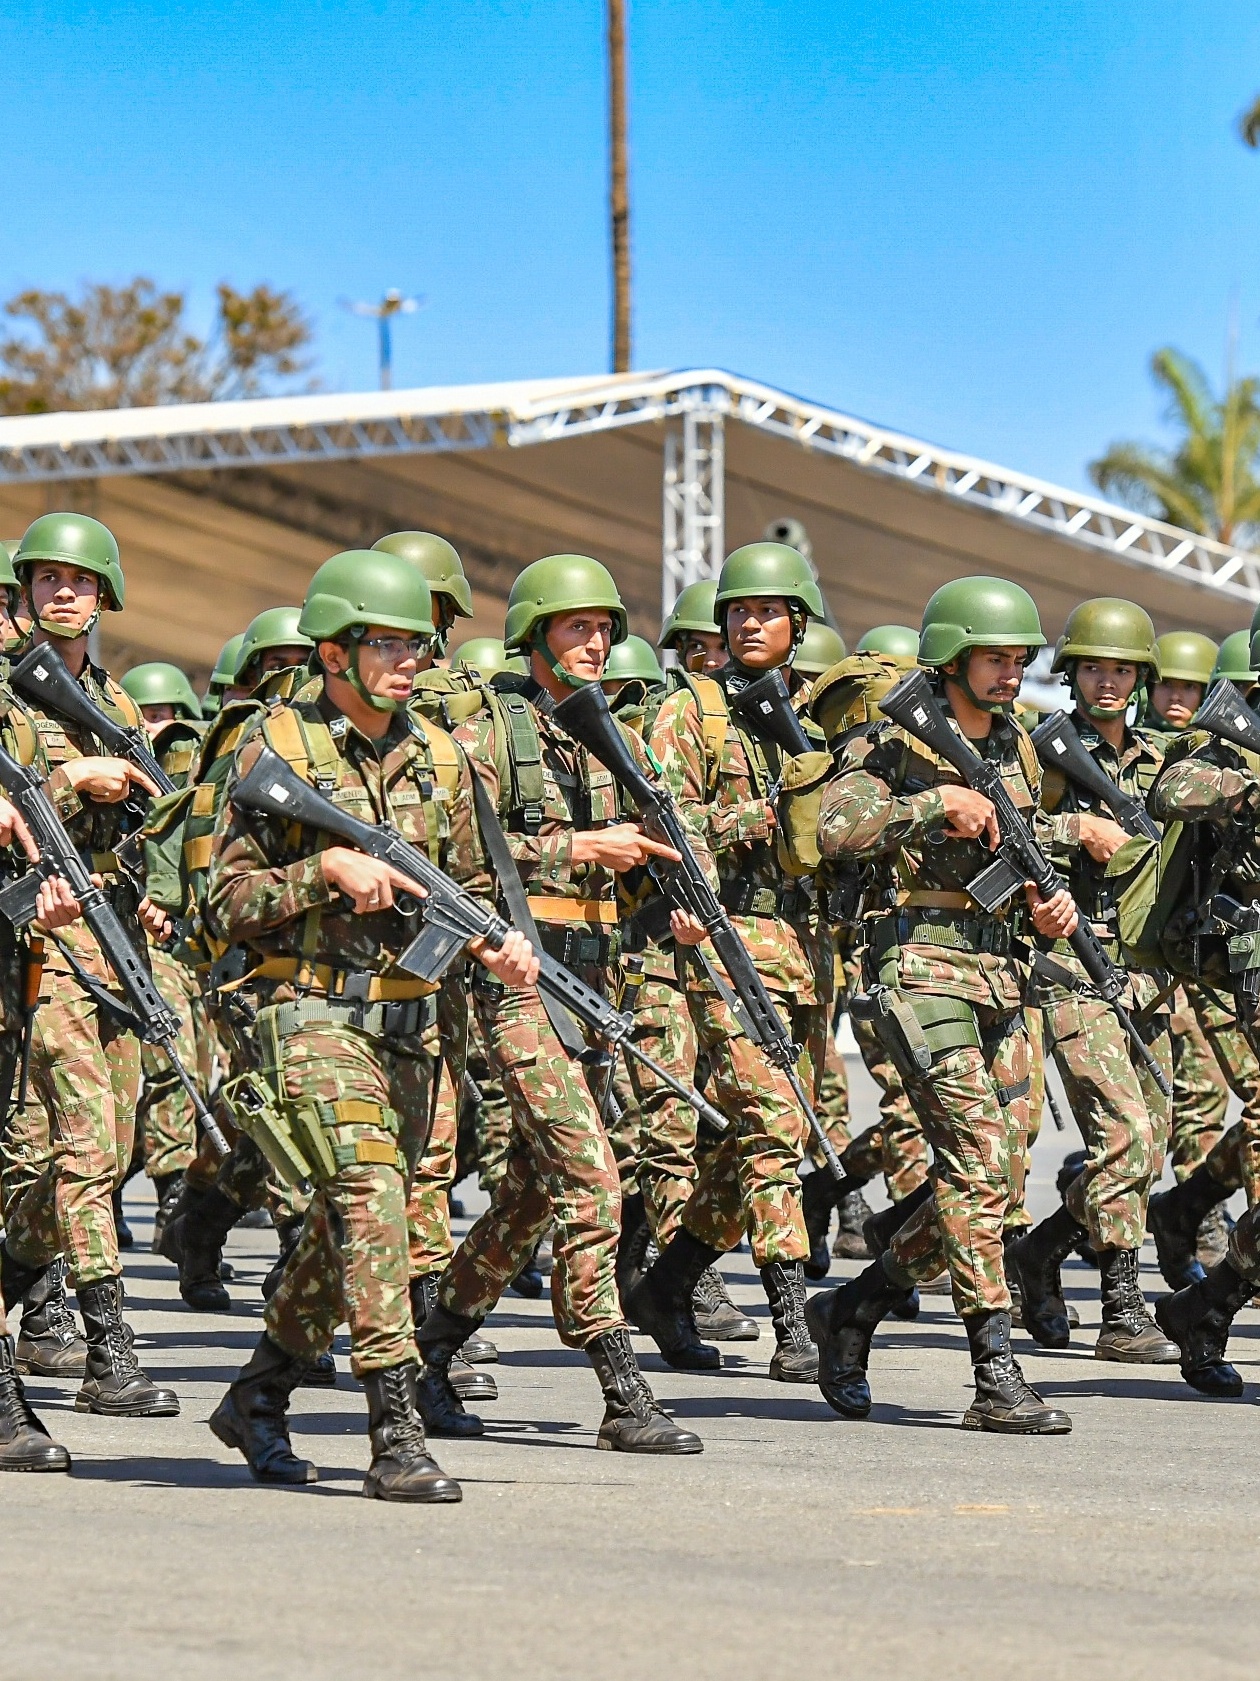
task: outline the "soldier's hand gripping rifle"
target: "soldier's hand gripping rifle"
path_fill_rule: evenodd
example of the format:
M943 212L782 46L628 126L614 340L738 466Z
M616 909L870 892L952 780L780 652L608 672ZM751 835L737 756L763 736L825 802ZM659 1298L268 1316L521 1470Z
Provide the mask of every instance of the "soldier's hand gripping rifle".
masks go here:
M514 926L452 879L389 824L372 825L349 814L305 782L281 756L265 746L246 775L231 789L229 799L234 808L317 830L388 865L424 888L419 932L396 961L400 970L435 984L462 953L470 940L481 938L494 950L500 947ZM719 1133L727 1128L727 1120L694 1089L686 1086L631 1041L634 1020L540 949L538 988L564 1006L609 1047L641 1062L658 1080L691 1106Z
M1058 771L1079 788L1103 803L1130 836L1141 836L1158 842L1162 838L1160 829L1141 801L1121 790L1105 772L1085 747L1069 715L1061 711L1053 713L1031 732L1031 738L1043 766Z
M679 864L656 860L648 866L669 901L701 922L732 984L729 989L713 969L708 972L750 1038L785 1075L803 1111L830 1172L838 1185L847 1185L846 1175L795 1071L800 1053L741 939L694 853L678 810L665 784L644 774L611 715L603 688L593 682L565 699L554 710L555 721L599 760L633 801L640 814L680 856Z
M100 708L73 677L58 651L50 644L35 645L10 672L10 683L15 692L41 709L74 724L97 738L109 755L129 762L152 782L161 796L175 791L175 785L153 755L145 729L121 725Z
M124 1005L71 959L76 977L100 1004L131 1024L144 1041L159 1045L188 1096L201 1127L221 1159L230 1155L230 1146L177 1052L178 1017L163 999L102 888L94 883L89 869L62 824L34 769L23 766L0 748L0 786L22 814L39 851L40 862L30 874L38 880L58 876L67 882L126 1001ZM23 926L28 903L33 905L29 876L23 876L0 891L0 911L17 927Z
M969 786L986 797L994 807L999 834L995 860L966 883L966 891L985 911L996 912L1030 881L1045 900L1066 886L1020 813L996 765L980 757L970 744L952 729L924 669L912 671L880 700L880 711L958 771ZM1119 1001L1125 985L1125 973L1114 965L1088 921L1080 917L1069 942L1097 994L1107 1004L1130 1039L1135 1053L1165 1096L1171 1095L1169 1082L1129 1014Z

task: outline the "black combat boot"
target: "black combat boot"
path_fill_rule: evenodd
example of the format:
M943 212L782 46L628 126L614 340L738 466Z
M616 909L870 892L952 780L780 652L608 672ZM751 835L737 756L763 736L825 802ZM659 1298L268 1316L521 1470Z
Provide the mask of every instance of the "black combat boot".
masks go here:
M1084 1171L1088 1161L1088 1151L1081 1149L1067 1153L1056 1175L1056 1189L1061 1198L1065 1201L1070 1186ZM1097 1255L1090 1243L1087 1231L1075 1246L1076 1255L1087 1265L1097 1271L1099 1264Z
M27 1401L17 1366L14 1340L6 1335L0 1335L0 1471L69 1471L71 1467L70 1455L65 1448L53 1441Z
M831 1250L833 1258L869 1260L872 1256L865 1237L865 1224L872 1216L872 1212L861 1190L855 1190L836 1200L837 1232Z
M30 1375L54 1377L80 1377L84 1375L87 1351L67 1298L65 1257L59 1255L26 1294L15 1358L19 1372Z
M1156 1303L1155 1317L1161 1329L1179 1347L1181 1374L1187 1383L1203 1394L1217 1398L1235 1398L1243 1393L1243 1381L1237 1370L1224 1358L1233 1317L1250 1299L1256 1286L1240 1275L1226 1258L1209 1269L1203 1282L1188 1287Z
M802 1180L801 1203L810 1252L804 1263L805 1277L812 1281L822 1280L830 1270L831 1256L827 1242L831 1214L836 1205L836 1182L828 1170L815 1170Z
M416 1327L416 1341L424 1364L413 1386L417 1405L426 1429L435 1436L452 1437L481 1436L485 1425L479 1417L466 1411L449 1375L450 1366L469 1335L479 1327L480 1320L454 1313L437 1304Z
M205 1189L186 1183L176 1209L168 1218L161 1240L160 1253L179 1267L179 1294L188 1307L201 1312L231 1312L232 1302L220 1276L223 1243L242 1213L240 1206L216 1186Z
M337 1383L337 1370L331 1350L324 1352L307 1362L304 1374L300 1380L300 1386L316 1388L334 1388Z
M117 1245L120 1250L130 1250L134 1244L134 1236L126 1219L123 1206L123 1190L120 1185L112 1193L112 1205Z
M86 1376L75 1400L75 1410L115 1417L176 1417L181 1409L175 1391L155 1385L142 1371L134 1351L133 1336L122 1316L122 1284L118 1276L78 1285L77 1296L87 1340Z
M263 1280L261 1292L265 1300L270 1300L278 1288L289 1261L296 1249L302 1232L304 1221L299 1218L275 1222L275 1227L279 1243L279 1254Z
M703 1445L697 1434L679 1427L662 1411L638 1365L627 1328L620 1327L596 1338L584 1348L595 1370L606 1401L606 1411L597 1436L597 1448L617 1451L650 1454L692 1454L702 1452Z
M720 1260L720 1252L698 1241L681 1225L662 1253L629 1294L630 1319L655 1341L666 1363L678 1370L717 1371L722 1367L719 1349L700 1340L692 1307L693 1292L703 1272Z
M492 1375L478 1371L463 1357L462 1349L450 1359L447 1373L452 1389L462 1402L492 1402L498 1399L497 1385ZM438 1273L431 1273L423 1276L412 1278L409 1286L414 1323L417 1329L437 1306Z
M31 1266L20 1261L10 1252L7 1242L0 1241L0 1290L6 1310L10 1312L21 1303L25 1303L31 1293L44 1277L48 1268L44 1265Z
M151 1243L151 1253L162 1254L161 1241L166 1225L178 1206L184 1185L184 1177L182 1171L171 1174L156 1176L153 1180L157 1201Z
M819 1367L818 1350L810 1335L805 1318L806 1290L802 1262L774 1262L760 1269L760 1277L768 1299L777 1346L769 1366L769 1377L777 1381L793 1383L814 1383L818 1381Z
M309 1363L305 1359L288 1354L264 1332L248 1364L241 1371L209 1419L209 1427L222 1443L243 1453L254 1478L262 1483L291 1485L317 1481L316 1465L293 1454L286 1414L292 1391L303 1382Z
M648 1224L647 1210L642 1191L633 1191L621 1201L621 1234L617 1241L616 1277L617 1281L617 1293L624 1313L627 1297L642 1277L645 1269L648 1244L652 1242L652 1229Z
M373 1456L362 1490L365 1496L388 1501L418 1503L450 1503L462 1500L461 1485L444 1473L428 1453L424 1430L417 1409L416 1364L410 1363L365 1373L363 1380L369 1407L369 1427Z
M1149 1197L1146 1224L1155 1244L1158 1265L1163 1278L1175 1292L1204 1280L1204 1270L1196 1255L1199 1228L1208 1215L1231 1196L1231 1191L1216 1178L1204 1162L1183 1181L1168 1190Z
M1196 1258L1205 1270L1219 1263L1227 1255L1230 1234L1235 1224L1223 1202L1209 1212L1199 1227L1196 1244Z
M1039 1395L1028 1385L1010 1349L1010 1314L1003 1309L964 1317L973 1366L977 1395L962 1419L964 1428L1004 1433L1031 1434L1067 1434L1071 1429L1070 1417L1059 1409L1047 1406Z
M933 1194L933 1186L930 1179L925 1181L906 1197L875 1214L869 1216L863 1223L863 1235L869 1253L873 1256L880 1256L888 1249L895 1234Z
M805 1321L818 1353L818 1384L825 1400L841 1417L864 1420L869 1414L873 1403L866 1374L875 1327L911 1292L908 1283L892 1281L885 1264L889 1257L881 1257L841 1287L812 1296L805 1306Z
M1021 1325L1040 1347L1061 1350L1070 1344L1070 1326L1060 1278L1061 1263L1088 1235L1063 1204L1050 1216L1004 1245L1004 1266L1012 1294L1018 1294Z
M1139 1258L1137 1250L1103 1249L1098 1251L1101 1271L1102 1326L1095 1348L1095 1356L1100 1359L1129 1363L1150 1364L1177 1363L1180 1351L1161 1331L1148 1312L1139 1283Z
M699 1337L708 1337L715 1341L753 1341L759 1338L759 1327L756 1320L744 1314L735 1306L717 1269L709 1266L701 1275L693 1291L692 1300L693 1315Z
M499 1361L499 1352L497 1346L489 1339L481 1335L479 1331L473 1331L459 1350L462 1359L473 1365L493 1363Z

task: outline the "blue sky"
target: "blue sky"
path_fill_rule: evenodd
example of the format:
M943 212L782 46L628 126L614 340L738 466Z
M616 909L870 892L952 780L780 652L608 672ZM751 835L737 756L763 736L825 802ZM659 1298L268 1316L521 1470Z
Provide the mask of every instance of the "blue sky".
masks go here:
M637 366L719 364L932 440L1079 487L1088 459L1116 435L1159 436L1159 410L1145 369L1152 349L1172 342L1221 374L1232 297L1237 297L1241 365L1260 366L1260 157L1238 143L1235 118L1260 88L1260 7L1207 0L1004 1L630 0ZM448 0L91 5L10 0L0 20L6 94L0 292L146 273L189 292L204 317L217 279L291 286L317 319L323 383L348 389L376 382L373 328L337 306L396 284L429 300L395 337L398 385L597 372L609 357L602 0Z

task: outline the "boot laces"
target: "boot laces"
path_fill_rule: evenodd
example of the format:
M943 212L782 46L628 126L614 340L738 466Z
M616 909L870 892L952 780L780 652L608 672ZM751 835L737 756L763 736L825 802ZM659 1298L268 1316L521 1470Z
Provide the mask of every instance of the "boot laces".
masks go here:
M634 1355L627 1332L613 1332L605 1340L605 1349L619 1397L640 1422L645 1422L660 1410Z
M384 1382L389 1413L389 1450L394 1457L402 1461L408 1461L427 1456L427 1444L422 1425L414 1409L407 1381L407 1367L396 1367L384 1372Z
M719 1274L711 1266L701 1274L692 1295L695 1306L705 1313L715 1313L725 1307L733 1306Z
M6 1366L0 1373L0 1418L3 1422L6 1436L10 1440L27 1430L40 1430L38 1421L26 1397L21 1377L16 1371Z
M45 1304L44 1315L48 1331L62 1347L68 1347L78 1340L78 1328L72 1311L69 1306L63 1275L49 1295Z

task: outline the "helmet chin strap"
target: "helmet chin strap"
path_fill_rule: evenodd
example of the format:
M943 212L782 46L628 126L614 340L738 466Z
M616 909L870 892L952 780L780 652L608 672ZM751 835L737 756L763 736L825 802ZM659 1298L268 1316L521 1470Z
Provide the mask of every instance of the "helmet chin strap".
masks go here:
M544 630L540 628L535 631L530 644L531 648L539 652L558 681L571 689L580 690L593 685L600 680L579 677L565 669L551 650L547 643Z
M350 664L345 674L347 680L358 696L375 711L385 714L392 714L398 711L403 703L390 697L376 695L370 692L363 683L359 669L360 640L365 631L355 628L351 632Z
M1097 721L1107 721L1125 717L1131 702L1137 702L1138 716L1142 713L1145 696L1145 684L1139 683L1120 709L1095 705L1085 701L1077 682L1075 661L1073 662L1070 679L1070 687L1076 709Z
M960 657L960 669L952 678L971 703L980 710L999 716L1013 714L1015 701L1003 702L995 702L985 697L981 697L972 689L969 678L970 658L975 649L967 648Z

